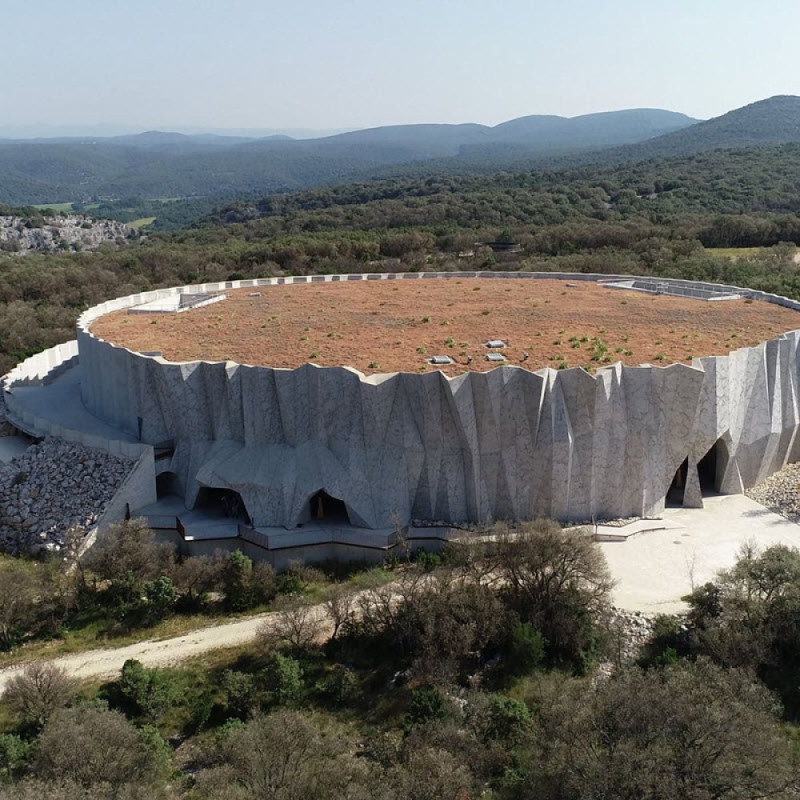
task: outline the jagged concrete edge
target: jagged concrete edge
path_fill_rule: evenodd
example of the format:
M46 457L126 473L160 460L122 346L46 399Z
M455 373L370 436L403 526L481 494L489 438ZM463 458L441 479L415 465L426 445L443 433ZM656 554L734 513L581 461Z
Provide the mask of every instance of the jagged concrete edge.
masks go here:
M115 346L92 335L88 326L106 313L170 294L312 282L475 277L612 281L631 277L561 273L485 273L463 272L316 276L224 282L131 295L88 309L77 323L87 405L97 416L131 430L132 416L119 410L134 397L141 413L144 439L177 432L175 455L168 466L179 476L190 505L201 484L237 488L257 524L294 526L305 517L309 498L320 488L345 501L353 523L377 528L413 518L459 520L550 515L563 519L649 514L658 511L678 465L689 459L686 503L700 504L696 464L717 440L725 442L719 482L724 491L742 491L796 457L798 330L721 357L696 358L691 365L625 367L618 363L590 375L579 368L531 372L513 366L448 378L442 373L365 375L351 368L308 365L292 370L214 362L172 363ZM800 310L800 304L787 298L733 286L659 279L668 285L731 292ZM269 396L274 415L266 420L244 408L243 380L247 390ZM347 397L360 422L340 429L329 423ZM326 401L315 414L297 413L297 396ZM299 421L313 420L315 435L297 438ZM389 412L376 408L369 395L389 401ZM126 378L122 381L107 381L108 369Z

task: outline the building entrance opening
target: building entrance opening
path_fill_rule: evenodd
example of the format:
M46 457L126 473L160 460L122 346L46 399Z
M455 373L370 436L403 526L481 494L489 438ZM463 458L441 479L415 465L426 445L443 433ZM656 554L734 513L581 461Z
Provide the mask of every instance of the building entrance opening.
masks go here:
M669 507L678 507L683 505L684 495L688 474L688 458L681 463L676 472L669 489L666 498L666 505Z
M174 472L168 471L160 473L156 477L156 495L158 500L171 495L183 495L178 481L177 476Z
M250 518L240 494L234 490L223 488L202 486L199 490L195 504L195 508L217 513L221 515L241 522L250 525Z
M720 437L698 463L698 473L701 491L703 495L716 493L720 491L721 482L728 456L727 446Z
M333 497L324 491L320 491L310 499L310 515L312 521L323 521L329 523L350 524L349 517L345 503L341 500Z

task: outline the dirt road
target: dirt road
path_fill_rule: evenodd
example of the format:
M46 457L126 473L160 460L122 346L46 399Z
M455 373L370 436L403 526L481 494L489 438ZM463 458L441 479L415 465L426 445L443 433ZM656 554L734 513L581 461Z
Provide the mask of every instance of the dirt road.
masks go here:
M148 640L124 647L94 650L58 657L51 661L66 670L68 674L79 680L109 678L117 676L126 660L135 658L147 667L163 667L193 658L213 650L242 645L254 640L262 626L267 626L278 617L276 611L255 616L247 619L199 629L177 637L160 640ZM7 683L12 677L21 673L24 665L17 665L0 670L0 694L5 690ZM326 620L322 605L311 608L321 627Z

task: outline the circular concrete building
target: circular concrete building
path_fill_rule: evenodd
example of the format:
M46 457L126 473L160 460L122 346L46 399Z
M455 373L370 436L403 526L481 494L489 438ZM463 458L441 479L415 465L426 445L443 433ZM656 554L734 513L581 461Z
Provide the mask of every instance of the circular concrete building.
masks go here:
M273 537L292 532L297 545L320 523L336 524L349 544L380 543L382 536L419 521L443 525L548 516L567 521L654 515L668 500L698 507L704 492L740 493L798 456L798 302L732 286L618 276L494 272L319 276L239 281L155 291L114 300L86 311L78 321L78 372L82 404L91 416L132 444L152 448L157 495L190 508L237 519L241 527ZM13 389L21 374L6 377L10 415L25 413Z

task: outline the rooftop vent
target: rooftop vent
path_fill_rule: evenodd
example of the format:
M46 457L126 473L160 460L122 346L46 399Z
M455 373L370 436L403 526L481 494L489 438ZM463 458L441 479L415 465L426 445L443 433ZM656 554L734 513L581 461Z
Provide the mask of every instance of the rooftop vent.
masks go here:
M437 355L429 358L429 363L433 365L449 365L455 363L453 359L448 356L444 355Z
M493 349L504 348L507 346L506 342L502 340L497 339L495 340L490 340L485 343L485 347Z
M490 353L486 355L486 360L492 362L505 362L506 360L502 354L498 353Z

